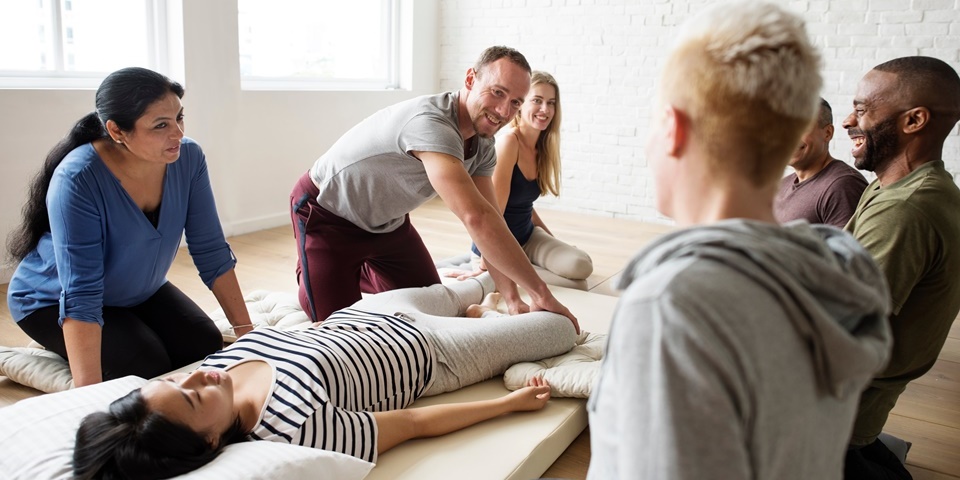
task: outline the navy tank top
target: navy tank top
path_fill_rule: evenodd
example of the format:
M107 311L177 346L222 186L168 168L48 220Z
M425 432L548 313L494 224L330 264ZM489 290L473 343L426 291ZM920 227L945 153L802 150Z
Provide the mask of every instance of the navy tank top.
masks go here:
M540 190L536 179L527 181L517 163L514 168L512 174L510 192L503 216L509 229L518 242L522 246L527 242L532 234L534 226L532 221L533 203L540 195ZM475 254L481 255L478 249L474 243L471 248Z

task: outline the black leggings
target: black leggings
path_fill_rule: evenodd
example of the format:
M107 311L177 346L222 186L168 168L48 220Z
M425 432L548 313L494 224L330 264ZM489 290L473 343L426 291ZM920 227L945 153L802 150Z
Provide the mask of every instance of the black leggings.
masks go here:
M851 448L847 450L845 462L844 480L911 480L912 476L896 456L878 439L871 444L858 448Z
M222 348L222 336L213 321L191 300L168 281L150 298L135 307L104 307L101 349L101 367L104 381L129 375L151 378L192 363ZM24 332L47 349L67 358L62 328L58 325L60 305L40 308L17 323Z

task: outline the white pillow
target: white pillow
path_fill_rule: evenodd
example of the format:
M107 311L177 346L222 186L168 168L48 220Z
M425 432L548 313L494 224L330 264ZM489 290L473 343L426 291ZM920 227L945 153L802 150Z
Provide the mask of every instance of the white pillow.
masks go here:
M534 362L525 362L512 365L503 375L505 387L510 390L516 390L523 387L529 379L535 376L542 376L552 387L551 395L555 397L588 398L598 374L605 348L607 335L582 332L577 340L577 345L570 351L564 354Z
M71 479L72 469L71 464L76 430L82 418L92 412L105 409L113 400L146 383L145 379L129 376L99 384L23 400L0 410L0 478L14 480ZM264 441L230 445L211 463L193 472L175 478L190 479L269 479L276 478L299 479L332 479L361 480L373 468L373 464L350 456L318 449Z

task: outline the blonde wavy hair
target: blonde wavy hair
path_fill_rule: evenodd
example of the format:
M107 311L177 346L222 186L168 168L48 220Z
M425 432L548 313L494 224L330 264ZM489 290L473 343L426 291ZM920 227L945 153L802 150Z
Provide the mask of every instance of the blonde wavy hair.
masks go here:
M547 84L554 87L556 99L554 116L547 128L541 132L536 142L537 154L537 181L541 197L549 193L555 196L559 196L561 177L560 154L560 137L561 113L560 90L556 80L551 74L542 71L534 70L531 74L531 87L540 84ZM521 120L519 111L511 123L514 129L518 128Z
M804 132L812 125L817 114L822 83L820 54L811 42L800 17L775 4L755 1L738 1L713 5L685 24L667 61L661 80L661 99L686 113L706 151L716 173L739 172L746 175L753 185L762 186L778 180Z

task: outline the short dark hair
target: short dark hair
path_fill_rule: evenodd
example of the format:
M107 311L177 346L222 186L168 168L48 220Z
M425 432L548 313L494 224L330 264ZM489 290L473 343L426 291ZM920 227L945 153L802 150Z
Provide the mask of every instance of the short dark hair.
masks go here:
M483 67L500 59L505 58L524 69L529 75L532 70L526 58L518 51L512 48L504 46L493 46L484 50L479 57L473 67L474 72L480 72Z
M820 105L817 118L817 124L819 128L823 128L833 123L833 117L832 108L828 101L821 97L820 100Z
M953 84L954 88L960 88L960 77L950 65L943 61L934 57L918 56L908 56L894 59L877 65L874 70L893 73L912 83L921 83L933 80L947 84Z
M161 479L176 476L196 469L212 461L226 445L242 440L244 434L239 419L227 430L215 446L208 443L204 436L149 409L139 388L111 403L107 411L90 414L83 419L77 432L73 461L74 476L78 479Z
M903 85L916 102L920 98L938 103L940 107L944 108L949 119L951 128L960 118L960 76L949 64L937 58L922 56L908 56L894 59L877 65L874 70L895 74ZM936 105L922 105L933 109Z

